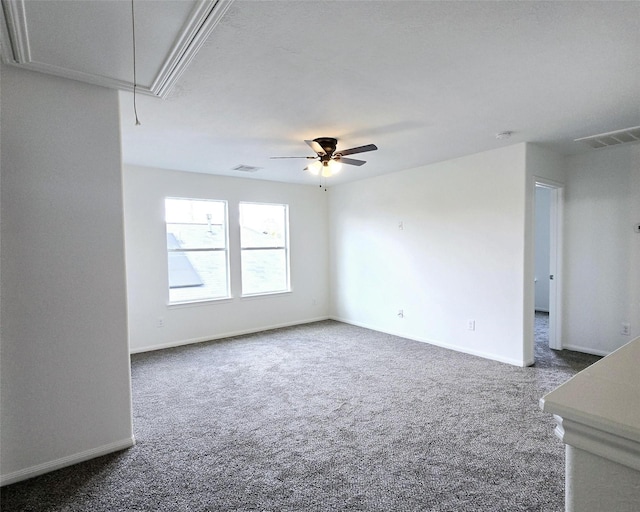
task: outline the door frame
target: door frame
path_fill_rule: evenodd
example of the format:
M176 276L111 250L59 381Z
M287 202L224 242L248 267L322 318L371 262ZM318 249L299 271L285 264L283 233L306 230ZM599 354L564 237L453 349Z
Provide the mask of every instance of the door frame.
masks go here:
M535 177L534 195L536 187L542 187L550 190L550 228L549 232L550 238L549 262L550 274L554 276L550 281L549 292L549 345L551 349L559 350L563 349L562 340L562 258L563 234L564 188L564 184L540 177Z

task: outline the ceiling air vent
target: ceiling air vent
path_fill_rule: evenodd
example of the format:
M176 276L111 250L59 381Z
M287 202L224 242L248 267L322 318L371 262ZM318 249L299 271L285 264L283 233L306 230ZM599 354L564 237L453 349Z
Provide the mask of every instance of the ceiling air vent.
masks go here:
M235 171L251 173L255 172L261 168L259 167L244 165L239 165L233 168L234 172Z
M584 142L590 147L596 149L622 144L640 141L640 126L605 133L592 136L575 139L576 142Z

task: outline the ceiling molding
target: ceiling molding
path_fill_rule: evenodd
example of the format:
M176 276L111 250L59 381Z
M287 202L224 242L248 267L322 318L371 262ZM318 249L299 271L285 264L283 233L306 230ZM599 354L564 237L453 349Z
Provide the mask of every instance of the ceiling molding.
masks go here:
M233 0L203 0L198 7L194 10L190 19L183 29L176 43L165 60L151 86L151 90L156 96L166 97L177 80L188 66L217 24L229 8Z
M2 7L1 11L2 19L2 55L4 62L16 64L31 61L31 55L28 41L27 26L23 0L2 0Z
M33 63L15 63L17 67L56 76L119 90L129 91L133 91L133 82L119 80L111 77L93 74L39 62ZM160 96L152 91L149 87L141 86L139 83L136 87L136 93L140 93L153 96Z
M123 80L108 76L84 72L80 70L53 65L45 62L33 61L30 50L29 31L25 10L25 0L2 0L0 12L0 40L2 60L8 64L35 71L120 90L133 91L134 87L133 81ZM165 98L230 6L233 0L200 0L179 33L173 46L162 62L150 86L136 84L135 89L139 93Z

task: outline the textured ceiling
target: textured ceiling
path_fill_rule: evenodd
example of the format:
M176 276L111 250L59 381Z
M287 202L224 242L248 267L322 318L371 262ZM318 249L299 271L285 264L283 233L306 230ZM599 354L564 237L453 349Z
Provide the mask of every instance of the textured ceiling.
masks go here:
M312 155L304 140L323 136L339 138L338 150L374 142L380 150L358 156L369 162L361 167L346 166L330 183L339 183L410 168L523 141L538 142L565 154L590 149L572 139L640 125L640 2L526 1L234 1L164 100L139 94L136 102L142 126L134 126L132 93L121 92L123 159L127 163L172 169L313 184L318 180L302 172L306 160L270 160L269 156ZM161 11L141 7L152 2L138 2L141 8L136 18L140 69L160 58L152 52L159 25L167 25L170 12L186 13L168 1ZM57 19L48 6L48 23L60 23L57 32L78 30L67 7ZM49 26L46 36L56 55L75 52L77 44L64 43ZM87 41L93 55L92 70L107 64L103 43ZM251 175L232 170L239 165L255 166L261 169ZM507 130L515 132L509 140L497 140L494 134ZM113 36L124 41L129 29L121 27ZM130 52L121 55L125 69L130 63ZM158 51L167 52L165 40ZM55 0L44 4L69 4Z
M522 141L543 143L566 154L584 149L574 138L640 125L640 2L370 2L261 2L236 0L165 101L144 97L137 103L143 126L133 127L129 94L122 94L124 160L131 163L202 172L306 183L317 181L300 170L307 164L304 160L269 160L269 156L312 154L303 139L327 136L339 138L338 149L375 142L380 150L360 156L369 162L361 167L344 166L342 173L331 180L336 183L397 171ZM240 164L262 168L249 176L231 170ZM515 132L509 140L496 140L495 133L507 130Z

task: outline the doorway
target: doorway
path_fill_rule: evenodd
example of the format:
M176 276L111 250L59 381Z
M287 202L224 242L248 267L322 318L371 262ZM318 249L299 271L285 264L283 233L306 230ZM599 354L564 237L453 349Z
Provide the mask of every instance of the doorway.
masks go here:
M544 340L550 349L557 350L562 350L561 329L561 271L562 220L563 188L561 184L547 180L537 179L535 185L535 228L534 239L535 255L534 259L535 321L538 338L541 333L548 333L548 340Z

